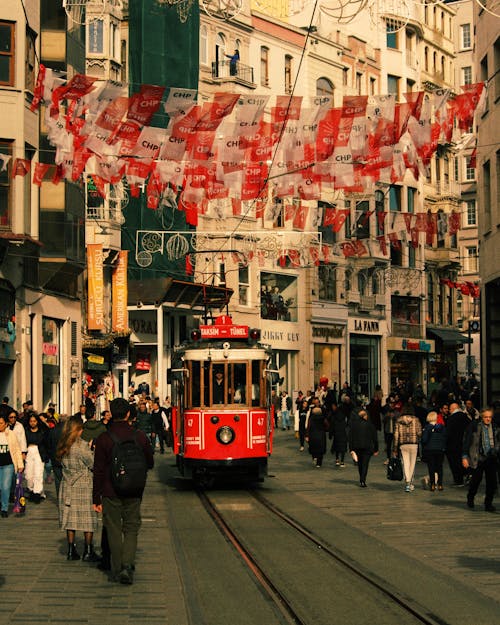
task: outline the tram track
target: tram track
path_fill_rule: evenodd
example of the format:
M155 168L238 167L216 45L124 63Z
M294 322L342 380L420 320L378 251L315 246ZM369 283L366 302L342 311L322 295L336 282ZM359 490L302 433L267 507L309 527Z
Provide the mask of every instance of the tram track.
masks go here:
M417 623L425 625L451 625L438 616L429 612L426 608L389 585L386 581L356 562L352 561L349 556L319 537L311 530L280 509L257 491L249 490L249 496L268 513L292 530L297 535L315 547L317 551L374 591ZM257 555L252 552L252 548L245 546L245 540L221 511L210 495L203 491L197 491L198 497L213 522L238 554L253 575L257 584L273 603L286 623L297 625L307 625L311 622L295 607L296 599L280 589L278 584L273 582L271 573L266 572L266 566L259 563Z

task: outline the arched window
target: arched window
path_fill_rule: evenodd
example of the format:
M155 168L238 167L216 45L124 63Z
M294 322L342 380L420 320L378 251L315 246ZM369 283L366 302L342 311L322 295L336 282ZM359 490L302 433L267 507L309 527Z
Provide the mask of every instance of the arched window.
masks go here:
M429 70L429 50L427 46L424 49L424 68L427 73Z
M224 53L225 55L226 47L226 41L225 37L222 33L218 33L216 39L216 50L219 60L222 60Z
M332 82L328 78L324 77L320 77L316 82L316 96L332 96L333 98L334 92L334 86Z
M208 63L208 30L206 25L202 25L200 29L200 53L199 51L200 59L200 64L205 65Z

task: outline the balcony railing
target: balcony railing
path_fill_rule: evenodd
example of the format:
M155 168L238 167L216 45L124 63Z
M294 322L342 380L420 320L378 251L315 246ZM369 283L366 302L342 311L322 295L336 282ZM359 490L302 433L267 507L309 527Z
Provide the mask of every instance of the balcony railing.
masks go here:
M212 61L212 78L222 80L233 80L237 82L241 81L250 84L254 84L254 71L253 67L244 64L238 61L235 65L230 60Z
M392 335L394 336L408 338L422 338L423 334L422 332L422 328L420 324L414 324L392 321Z

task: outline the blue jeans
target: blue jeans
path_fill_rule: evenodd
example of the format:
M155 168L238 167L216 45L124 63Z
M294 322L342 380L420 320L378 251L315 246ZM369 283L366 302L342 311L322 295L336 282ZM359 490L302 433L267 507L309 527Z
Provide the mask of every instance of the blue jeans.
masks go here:
M0 479L1 501L1 511L8 511L9 501L14 473L14 468L13 464L8 464L10 465L0 466Z
M287 410L282 410L281 413L281 417L282 421L281 426L282 424L282 429L287 429L289 426L289 411Z

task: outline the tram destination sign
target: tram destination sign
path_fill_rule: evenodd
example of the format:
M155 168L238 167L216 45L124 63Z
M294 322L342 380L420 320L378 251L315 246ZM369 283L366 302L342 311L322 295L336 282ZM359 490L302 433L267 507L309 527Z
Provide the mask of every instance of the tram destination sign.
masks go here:
M217 338L248 338L249 334L249 327L241 325L228 325L224 324L219 325L216 324L212 325L200 325L199 327L202 339Z

